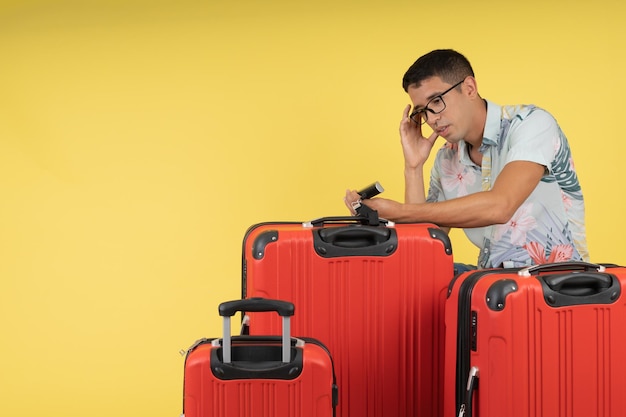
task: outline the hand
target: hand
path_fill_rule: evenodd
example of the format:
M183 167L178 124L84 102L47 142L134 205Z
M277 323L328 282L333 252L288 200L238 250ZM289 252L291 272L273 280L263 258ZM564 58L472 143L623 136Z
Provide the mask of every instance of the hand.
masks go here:
M399 130L405 163L405 167L414 169L424 164L428 158L436 140L439 136L435 131L427 138L423 136L422 129L422 125L413 121L408 117L411 110L411 105L407 105L403 112L403 117L400 124Z
M402 207L402 204L393 200L378 197L370 199L366 199L362 200L356 190L346 190L346 194L343 201L350 211L351 215L356 215L356 211L355 208L358 208L358 204L364 204L372 209L377 211L380 218L382 218L393 221L400 215L400 211Z
M358 205L362 203L361 197L356 190L351 190L347 189L344 199L344 203L349 210L352 216L356 216L356 208L358 208Z
M379 197L374 198L362 200L361 204L365 204L366 205L373 210L377 211L379 218L385 219L393 221L397 221L400 217L403 204L396 201Z

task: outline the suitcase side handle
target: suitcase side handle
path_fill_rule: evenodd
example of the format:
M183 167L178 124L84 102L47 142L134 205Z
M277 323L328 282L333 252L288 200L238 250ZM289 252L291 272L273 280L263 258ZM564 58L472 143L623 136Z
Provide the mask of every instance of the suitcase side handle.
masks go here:
M518 275L524 277L529 277L534 274L537 274L541 272L559 272L557 271L569 272L573 270L578 270L591 271L604 272L606 268L602 265L579 261L571 261L569 262L562 262L542 264L524 268L518 271Z
M383 243L389 240L391 235L390 229L385 228L367 227L365 228L349 228L338 227L325 229L321 230L319 234L323 241L337 246L348 247L359 247L372 246Z
M572 272L564 274L550 274L538 277L543 289L544 299L549 306L556 307L560 307L587 304L610 304L615 302L621 294L621 287L619 281L613 274L594 272Z
M223 353L223 363L227 364L232 362L232 357L231 322L231 318L237 311L264 312L276 311L282 318L282 325L283 329L282 340L282 363L289 363L291 359L291 339L290 318L294 315L295 307L293 303L281 300L269 299L256 297L252 298L223 302L218 307L219 314L223 317L223 341L222 345Z
M348 225L336 227L322 228L313 230L313 247L318 256L325 258L329 258L353 256L373 256L384 257L391 256L396 250L398 246L398 236L395 228L381 227L361 225L362 226Z
M613 281L610 275L591 273L573 273L564 275L560 274L547 276L543 278L549 287L554 291L570 295L581 295L585 296L601 292L611 287Z

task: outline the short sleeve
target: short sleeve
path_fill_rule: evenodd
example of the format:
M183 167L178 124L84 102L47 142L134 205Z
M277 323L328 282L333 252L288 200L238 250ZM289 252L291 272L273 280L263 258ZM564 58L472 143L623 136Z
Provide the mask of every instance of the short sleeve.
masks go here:
M550 170L553 161L560 146L561 138L560 129L554 118L548 113L541 109L535 108L526 114L519 114L515 115L511 122L509 133L510 137L508 143L507 162L518 161L528 161L540 164Z

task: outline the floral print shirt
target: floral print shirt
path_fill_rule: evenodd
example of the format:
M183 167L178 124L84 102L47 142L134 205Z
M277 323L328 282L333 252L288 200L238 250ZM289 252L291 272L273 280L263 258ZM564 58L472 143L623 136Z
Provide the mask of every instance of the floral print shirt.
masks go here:
M518 267L551 262L574 260L589 260L585 235L584 202L580 184L576 174L568 141L555 120L548 112L533 105L501 106L487 101L487 117L482 145L479 150L483 154L482 167L470 161L467 143L461 141L456 145L446 143L438 152L432 169L427 202L443 201L490 189L497 177L507 163L518 160L535 162L546 167L545 174L536 188L507 223L484 227L463 229L467 236L480 250L477 264L478 268L503 267Z

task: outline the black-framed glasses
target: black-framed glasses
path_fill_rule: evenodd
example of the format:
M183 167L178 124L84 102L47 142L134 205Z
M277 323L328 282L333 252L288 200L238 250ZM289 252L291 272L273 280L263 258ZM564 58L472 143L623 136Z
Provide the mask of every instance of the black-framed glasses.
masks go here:
M427 122L428 118L428 112L435 114L441 113L446 107L445 101L443 100L443 96L461 84L466 80L464 79L459 82L455 84L445 91L429 100L425 107L420 109L414 110L409 116L411 120L417 124L423 124ZM424 115L420 119L420 114Z

